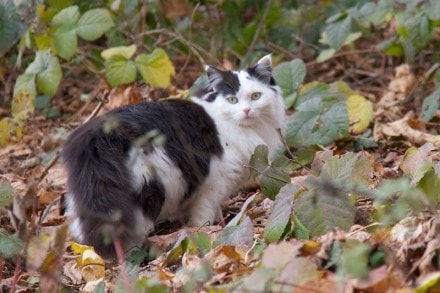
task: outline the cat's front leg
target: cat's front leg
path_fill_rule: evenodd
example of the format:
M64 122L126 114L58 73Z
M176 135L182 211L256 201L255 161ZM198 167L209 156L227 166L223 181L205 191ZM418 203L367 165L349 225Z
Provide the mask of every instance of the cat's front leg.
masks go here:
M211 192L198 193L200 194L196 198L191 204L189 215L189 226L199 226L212 225L221 218L222 213L221 210L221 201L218 200L218 195Z

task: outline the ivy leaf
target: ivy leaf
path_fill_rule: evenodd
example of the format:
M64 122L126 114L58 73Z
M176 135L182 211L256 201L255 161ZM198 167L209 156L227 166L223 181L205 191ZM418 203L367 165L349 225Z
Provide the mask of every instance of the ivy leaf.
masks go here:
M101 52L101 57L105 59L106 60L113 56L117 55L122 56L127 59L130 59L135 53L137 48L135 44L130 46L122 46L110 48L105 50Z
M128 60L122 56L118 55L115 55L106 60L105 65L105 72L106 78L109 83L113 88L121 84L125 84L130 83L134 81L136 77L136 65L132 60Z
M71 6L64 9L54 16L52 22L56 30L54 34L54 45L58 55L65 59L70 59L74 55L77 48L77 37L76 33L77 27L77 23L80 15L79 11L78 6Z
M31 74L36 74L37 76L36 80L39 92L46 94L50 96L54 95L56 92L62 77L62 72L60 64L57 57L52 55L49 50L44 51L37 51L35 59L28 67L24 73Z
M101 8L96 8L98 9L93 9L86 12L82 15L78 22L77 28L77 32L79 36L85 40L90 41L96 40L100 37L112 27L114 26L114 23L109 12L105 9Z
M334 181L314 176L309 178L306 182L308 187L308 191L304 192L296 200L294 204L294 213L309 231L311 236L319 236L336 227L348 231L353 224L356 210L343 186Z
M306 69L305 65L303 61L299 59L295 59L288 62L284 62L275 67L273 71L273 76L276 82L283 92L283 95L285 98L295 92L303 82L306 74Z
M325 30L324 32L327 36L327 40L331 48L335 49L336 51L340 50L340 49L349 35L350 33L352 20L351 16L348 16L343 19L328 25Z
M285 231L289 224L292 211L294 196L298 193L299 189L295 184L289 184L282 187L275 199L274 205L265 228L264 231L264 237L266 241L270 242L274 242L280 240Z
M165 88L169 86L171 81L171 77L175 74L174 68L167 54L163 49L157 48L152 53L147 55L143 54L139 55L135 60L136 65L144 80L144 81L148 83L155 88Z
M421 116L422 120L426 122L430 121L436 114L437 111L440 107L440 88L437 88L434 92L424 99L422 107L422 111Z

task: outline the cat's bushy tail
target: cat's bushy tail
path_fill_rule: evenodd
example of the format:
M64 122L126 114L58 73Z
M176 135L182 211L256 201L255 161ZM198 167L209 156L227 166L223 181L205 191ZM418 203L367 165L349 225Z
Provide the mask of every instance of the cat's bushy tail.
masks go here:
M87 123L73 132L70 136L63 150L62 157L68 172L67 212L72 219L71 228L71 233L76 241L88 245L94 246L96 251L105 258L115 257L114 240L119 239L125 249L143 242L142 236L146 235L135 229L135 224L142 215L134 200L134 192L129 184L130 180L130 174L126 162L130 145L130 133L122 133L127 128L117 127L106 132L103 128L103 120L98 118Z

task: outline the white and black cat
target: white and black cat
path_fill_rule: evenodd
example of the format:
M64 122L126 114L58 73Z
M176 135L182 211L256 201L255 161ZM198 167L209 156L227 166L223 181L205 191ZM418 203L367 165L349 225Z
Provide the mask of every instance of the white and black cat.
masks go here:
M125 250L141 245L156 223L165 220L185 219L191 225L199 226L214 222L221 217L221 202L247 185L249 181L249 170L245 167L257 145L266 144L272 155L281 145L279 130L283 130L285 112L280 90L273 79L270 56L265 56L254 66L238 71L224 71L207 66L208 83L194 94L192 101L168 100L130 105L116 109L83 125L71 134L63 150L63 157L68 173L67 213L72 219L70 230L76 242L94 246L97 252L105 257L113 257L115 252L112 240L118 238L122 243ZM155 129L165 137L164 145L154 145L145 135ZM106 124L114 126L107 129Z

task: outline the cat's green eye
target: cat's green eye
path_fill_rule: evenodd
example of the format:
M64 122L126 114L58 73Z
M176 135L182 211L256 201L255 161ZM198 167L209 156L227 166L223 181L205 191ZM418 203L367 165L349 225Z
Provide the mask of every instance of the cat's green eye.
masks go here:
M232 104L236 104L238 101L237 97L233 96L230 96L226 98L227 101Z
M262 95L261 92L254 92L253 94L252 92L251 99L254 100L258 100L261 96Z

